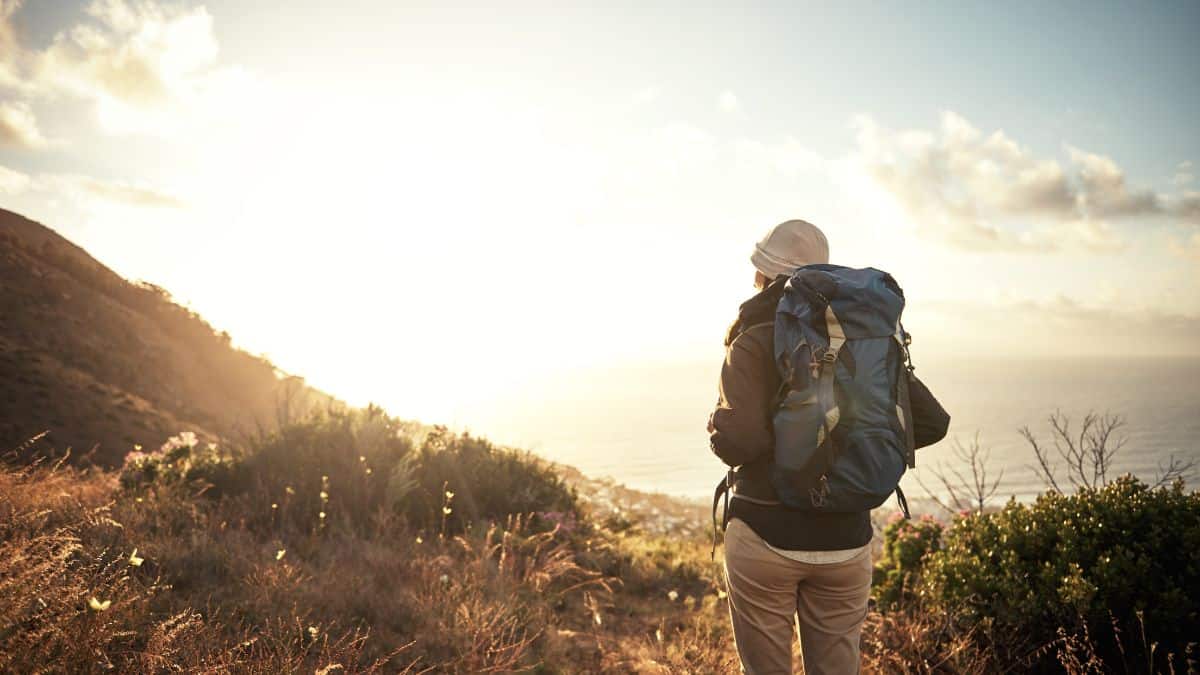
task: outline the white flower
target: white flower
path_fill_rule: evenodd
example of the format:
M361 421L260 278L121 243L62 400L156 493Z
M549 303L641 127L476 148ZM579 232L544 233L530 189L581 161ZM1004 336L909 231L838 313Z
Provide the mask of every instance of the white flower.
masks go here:
M670 590L667 595L669 599L673 602L677 600L680 594L675 590Z

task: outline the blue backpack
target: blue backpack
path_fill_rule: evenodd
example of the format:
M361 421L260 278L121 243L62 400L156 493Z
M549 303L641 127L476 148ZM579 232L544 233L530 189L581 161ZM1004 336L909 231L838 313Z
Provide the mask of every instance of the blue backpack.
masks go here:
M783 504L794 509L831 512L861 512L880 506L894 491L907 518L908 506L898 483L906 469L915 465L913 424L909 400L909 379L913 370L907 349L911 339L899 323L905 302L903 292L890 275L874 268L854 269L825 263L799 267L787 282L774 319L774 354L782 382L773 419L775 444L769 478Z
M906 519L911 516L899 481L906 469L915 466L915 442L909 392L913 369L908 349L911 339L901 324L904 294L890 274L873 268L856 269L830 264L812 264L797 269L787 281L774 317L774 359L782 379L773 414L774 450L768 476L783 506L798 510L825 512L863 512L878 507L894 492ZM713 554L715 558L718 505L725 500L721 529L729 518L728 494L737 475L732 470L716 487L713 500Z

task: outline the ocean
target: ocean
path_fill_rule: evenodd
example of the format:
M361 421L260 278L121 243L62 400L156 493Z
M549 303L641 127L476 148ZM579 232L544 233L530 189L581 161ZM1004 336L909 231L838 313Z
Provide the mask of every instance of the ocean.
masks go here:
M1027 425L1038 439L1053 448L1048 417L1057 410L1069 417L1076 434L1083 416L1090 411L1121 416L1125 423L1112 437L1125 440L1113 461L1110 477L1129 471L1152 483L1171 457L1197 463L1189 487L1200 485L1200 357L1133 357L1125 358L950 359L919 364L916 372L953 417L946 440L917 452L917 469L906 474L902 484L910 499L926 495L922 485L938 488L933 471L967 468L954 457L954 442L969 443L976 437L989 454L988 473L1001 477L995 504L1014 496L1027 501L1045 488L1034 471L1035 455L1018 430ZM487 427L501 438L531 449L547 458L573 465L594 477L609 476L632 488L690 497L708 497L725 470L708 448L705 421L715 402L718 362L578 371L516 393L503 408L503 414Z

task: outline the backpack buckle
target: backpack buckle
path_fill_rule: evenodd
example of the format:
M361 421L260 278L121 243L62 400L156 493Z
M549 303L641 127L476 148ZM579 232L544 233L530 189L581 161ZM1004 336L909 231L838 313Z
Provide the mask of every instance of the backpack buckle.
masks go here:
M818 486L814 488L810 488L810 498L814 508L824 508L828 503L827 497L829 493L828 481L826 475L821 475L818 482Z

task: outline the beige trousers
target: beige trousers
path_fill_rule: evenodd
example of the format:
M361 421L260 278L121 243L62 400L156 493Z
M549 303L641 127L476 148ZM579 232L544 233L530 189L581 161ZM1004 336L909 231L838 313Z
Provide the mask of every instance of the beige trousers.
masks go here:
M735 640L743 671L749 675L792 674L793 623L798 626L805 673L810 675L858 673L860 665L859 642L862 624L867 614L872 567L869 548L844 563L812 564L791 560L771 550L749 526L737 518L730 520L725 533L725 567L731 617Z

